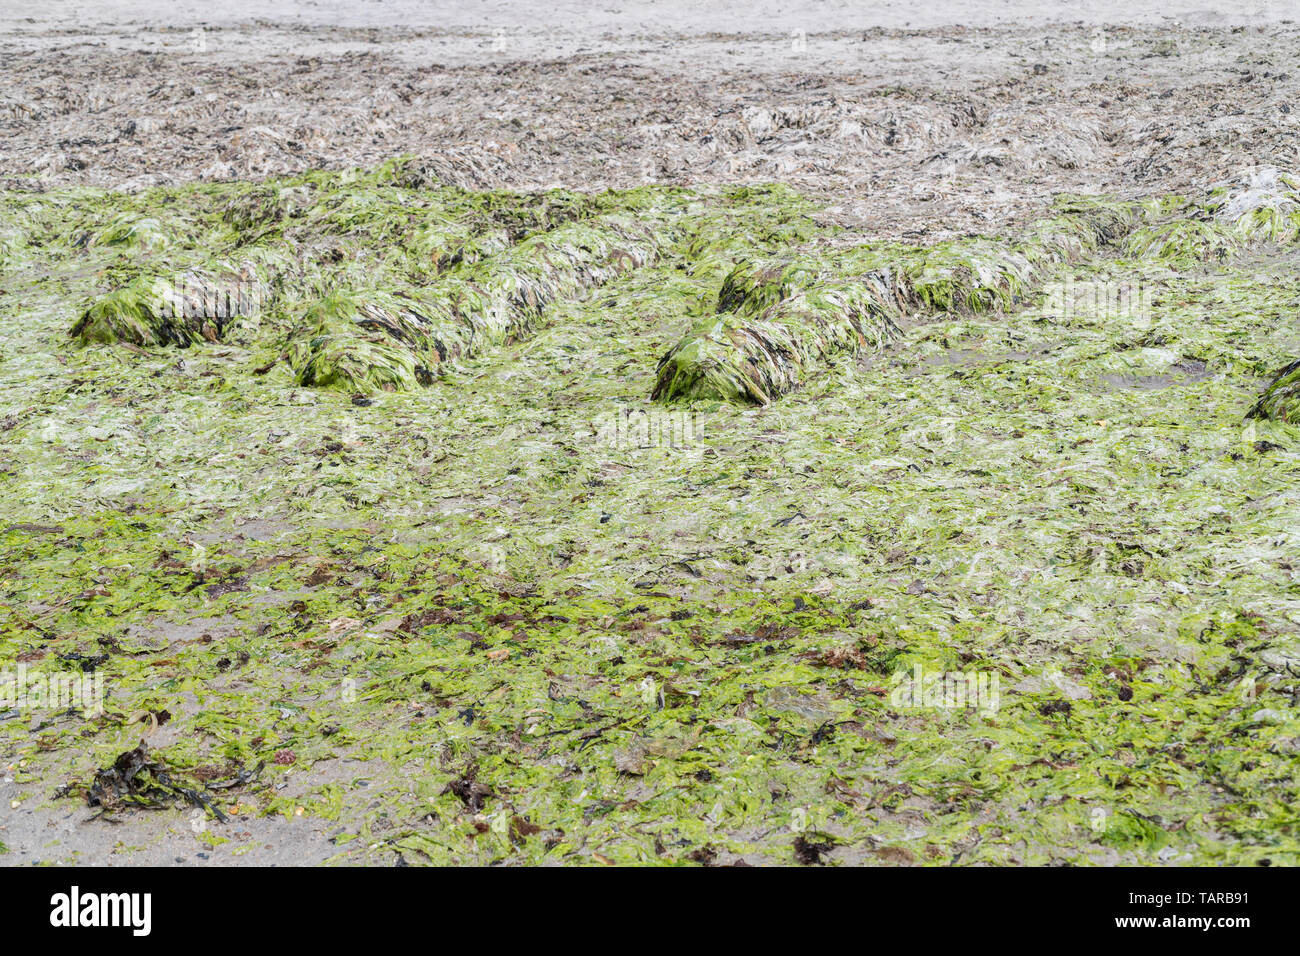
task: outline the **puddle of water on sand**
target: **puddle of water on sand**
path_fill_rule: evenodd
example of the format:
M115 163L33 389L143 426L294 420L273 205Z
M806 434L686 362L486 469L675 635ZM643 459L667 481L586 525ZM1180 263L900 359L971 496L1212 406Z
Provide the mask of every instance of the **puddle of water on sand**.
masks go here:
M1197 383L1213 378L1213 374L1209 371L1205 362L1192 359L1186 359L1172 365L1169 372L1143 375L1139 374L1110 374L1101 376L1100 381L1114 390L1155 390Z

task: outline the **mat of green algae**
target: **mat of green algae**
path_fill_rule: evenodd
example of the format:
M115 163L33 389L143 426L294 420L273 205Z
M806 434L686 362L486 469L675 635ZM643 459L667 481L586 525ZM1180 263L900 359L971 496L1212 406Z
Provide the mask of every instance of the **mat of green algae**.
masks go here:
M691 199L701 227L689 247L554 309L538 335L447 367L432 388L354 400L346 391L299 388L284 362L256 375L276 351L276 314L223 342L179 350L70 345L66 333L88 301L139 266L139 249L75 242L78 233L146 213L173 233L244 186L124 196L77 193L5 198L7 220L22 237L5 247L0 300L0 663L55 671L100 654L110 693L105 716L26 714L0 722L0 750L31 801L80 801L79 789L150 728L141 713L170 712L154 754L178 774L227 775L265 763L254 783L214 794L232 824L212 823L196 842L237 842L241 815L310 815L336 820L340 861L475 863L794 863L797 843L830 844L824 862L1295 864L1300 598L1294 567L1300 512L1296 427L1242 420L1272 370L1300 352L1298 260L1284 252L1214 265L1109 259L1075 273L1075 283L1140 283L1153 294L1149 315L1030 300L1012 314L938 318L868 360L843 359L805 388L761 410L714 403L666 409L648 404L657 358L714 304L722 278L739 257L818 241L808 206L780 190ZM894 706L890 677L916 667L999 675L997 712ZM690 427L689 440L641 446L609 423L641 419Z

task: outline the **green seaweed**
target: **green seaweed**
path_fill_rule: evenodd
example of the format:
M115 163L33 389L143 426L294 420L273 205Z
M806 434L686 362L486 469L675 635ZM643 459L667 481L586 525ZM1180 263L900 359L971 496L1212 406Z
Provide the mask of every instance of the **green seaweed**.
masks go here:
M1185 264L1228 258L1240 248L1240 242L1235 233L1214 222L1185 219L1136 230L1126 239L1124 254L1131 258L1150 258L1175 261Z
M95 245L120 246L133 251L155 252L164 250L172 244L172 240L160 222L153 218L137 218L127 214L116 218L106 226L94 234L89 241Z
M531 334L554 304L603 284L613 277L653 261L664 241L652 228L624 217L605 216L544 231L478 262L465 262L430 287L393 294L380 290L333 295L323 304L309 307L287 350L303 385L337 385L360 391L403 389L431 383L431 371L450 359L471 356L484 348L506 344Z
M1279 370L1258 401L1247 414L1247 418L1258 418L1290 423L1300 421L1300 359L1290 363Z
M926 248L870 243L820 258L806 256L738 265L724 280L717 304L718 318L699 322L660 359L652 398L666 402L712 400L767 404L806 382L811 363L822 363L838 354L880 349L905 312L976 314L1011 309L1055 271L1096 258L1104 248L1119 246L1125 256L1187 265L1227 259L1242 250L1241 236L1285 241L1285 231L1244 228L1241 224L1261 208L1253 193L1261 189L1259 177L1211 192L1205 207L1231 224L1186 217L1197 211L1185 197L1171 196L1129 202L1088 196L1060 196L1053 204L1056 215L1028 225L1017 240L965 239ZM877 294L873 311L885 317L882 334L863 335L853 322L851 309L839 311L840 335L825 336L826 320L771 323L763 312L827 281L855 274L873 277L867 285L888 287L887 294ZM1290 209L1290 178L1267 178L1265 183L1283 190L1268 209Z
M1118 234L1137 217L1060 212L1006 236L916 250L886 242L851 248L808 215L814 204L783 188L602 194L572 225L646 210L657 251L640 264L569 285L503 337L438 366L439 387L396 393L305 387L281 353L323 330L363 379L426 353L357 318L369 300L391 313L460 283L541 275L562 236L442 267L375 239L471 222L470 237L501 228L464 190L393 185L366 171L114 194L74 190L1 198L2 226L60 240L23 246L3 265L0 431L0 670L104 674L108 699L100 716L37 708L0 723L5 766L29 801L65 814L82 786L147 735L155 757L186 780L220 783L264 763L256 786L207 791L230 824L212 822L194 847L239 859L255 816L293 836L299 816L327 822L337 861L469 865L795 863L797 838L833 843L827 863L1287 866L1299 863L1296 692L1295 421L1241 417L1258 400L1259 378L1295 351L1293 248L1269 261L1132 257ZM137 348L68 345L68 321L115 288L246 256L262 263L274 291L260 316L247 316L178 354L140 313ZM688 408L650 406L658 357L687 331L760 318L803 385L759 408L719 391ZM337 204L319 234L307 210L240 233L222 219L224 204L248 189L311 184L312 195L403 192L405 202ZM887 327L861 284L887 264L919 270L930 254L954 310ZM717 312L719 290L733 270L797 260L817 281L751 311ZM893 693L918 668L1000 680L996 709L907 700ZM1095 298L1065 311L1033 294L1047 275L1152 289L1138 317ZM153 254L75 241L124 213L174 224L178 242ZM993 243L1032 279L994 278L973 301L962 292ZM183 811L155 810L140 820L188 840ZM1143 205L1150 226L1180 218L1178 199ZM645 440L607 424L646 422ZM581 269L610 265L594 247Z

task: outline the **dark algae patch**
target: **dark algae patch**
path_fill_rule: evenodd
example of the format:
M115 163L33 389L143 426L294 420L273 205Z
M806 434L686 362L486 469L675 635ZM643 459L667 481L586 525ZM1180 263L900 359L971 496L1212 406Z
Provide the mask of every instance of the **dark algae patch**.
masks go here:
M1257 404L1250 410L1249 417L1269 419L1290 423L1300 420L1300 358L1278 371Z
M183 801L202 808L223 824L229 820L202 792L202 785L178 779L156 756L150 754L148 747L142 740L139 746L118 756L111 765L96 772L87 792L87 805L102 808L104 814L131 807L154 808L165 807ZM237 782L244 782L248 777L241 775Z
M18 804L75 807L96 828L134 814L165 827L197 816L196 849L245 850L255 820L327 823L334 862L968 865L985 863L1296 864L1300 603L1295 563L1299 434L1284 401L1300 285L1294 272L1256 272L1251 255L1295 242L1291 180L1259 171L1196 195L1130 200L1068 196L1009 234L910 247L819 225L816 204L785 187L514 193L453 189L403 159L374 170L118 194L86 189L0 195L0 397L0 671L104 677L103 709L0 707L0 755Z

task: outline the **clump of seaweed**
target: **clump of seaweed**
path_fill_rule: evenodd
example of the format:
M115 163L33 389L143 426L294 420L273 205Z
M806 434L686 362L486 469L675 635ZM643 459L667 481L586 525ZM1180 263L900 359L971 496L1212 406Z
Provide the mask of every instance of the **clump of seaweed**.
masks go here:
M241 233L284 221L302 215L312 202L312 189L306 185L281 186L267 183L259 185L227 201L222 211L222 220Z
M1095 254L1103 240L1100 228L1086 217L1076 214L1064 214L1037 221L1030 225L1026 231L1021 252L1035 268L1043 268L1066 263L1081 261Z
M307 306L286 350L301 385L336 385L358 391L406 389L430 383L433 369L449 358L474 355L484 347L504 344L531 333L552 303L578 295L626 271L641 268L653 260L667 240L668 224L662 220L655 226L616 215L573 223L535 236L478 263L462 265L430 288L395 292L371 289L338 293Z
M432 382L432 372L416 358L422 346L430 344L434 332L427 317L416 310L417 304L378 290L359 292L338 292L309 304L302 314L300 327L311 331L292 336L287 354L301 385L324 387L337 386L365 392L407 389Z
M1206 206L1209 215L1230 227L1243 241L1269 241L1281 244L1295 242L1300 236L1300 179L1273 166L1263 165L1244 171L1241 175L1212 187Z
M1300 423L1300 358L1280 369L1257 403L1247 414L1248 418L1266 419L1287 423Z
M1036 225L1022 241L1009 243L977 238L926 248L866 244L819 263L807 257L737 266L722 283L716 317L696 324L659 362L652 397L660 401L707 399L765 404L801 385L812 366L836 354L881 348L896 331L898 320L908 313L985 312L1010 307L1051 267L1084 257L1136 227L1149 211L1141 204L1071 197L1056 217Z
M975 238L923 248L869 244L820 261L807 257L743 264L728 274L718 295L717 317L697 324L660 359L652 395L656 400L716 399L764 404L800 385L812 364L838 352L881 347L903 313L984 313L1009 308L1034 288L1052 268L1085 260L1104 246L1120 244L1129 256L1181 261L1228 257L1249 239L1289 240L1300 227L1295 178L1274 170L1254 173L1212 191L1208 219L1194 217L1192 205L1180 195L1127 202L1092 196L1061 196L1054 202L1054 216L1031 225L1017 242ZM766 311L828 281L842 280L852 275L874 277L872 287L889 286L891 293L878 299L873 316L885 317L873 335L861 335L851 308L836 312L793 305L780 321ZM838 314L839 322L828 325L825 315ZM844 334L826 335L832 325Z
M271 284L264 268L250 261L239 265L217 264L208 269L186 271L174 277L142 276L91 303L68 333L82 344L123 342L142 347L173 345L184 347L203 341L220 341L234 321L258 313Z
M116 217L104 227L90 237L89 244L104 246L120 246L135 251L157 252L165 249L172 245L172 239L158 220L151 217L136 217L125 213Z
M529 194L498 192L475 194L458 188L402 189L367 174L315 174L205 195L211 208L205 241L226 251L199 258L188 243L169 257L189 268L169 274L154 266L88 306L71 332L80 342L125 342L143 347L221 340L232 320L282 302L307 319L304 329L316 355L303 361L304 378L323 382L349 378L370 359L396 360L389 350L368 347L368 335L401 324L403 311L415 316L398 346L437 355L436 360L397 360L392 374L376 371L385 388L410 379L413 370L522 333L551 301L573 295L657 254L658 242L641 223L625 215L590 216L601 209L620 209L621 194L587 196L560 190ZM323 311L310 305L341 290L418 288L454 272L449 281L406 294L421 305L389 309L378 295L355 323L335 322L326 330L314 319L335 315L350 293ZM631 204L654 222L663 192L635 191ZM121 213L108 229L87 236L126 231L143 221ZM187 221L178 234L196 236L203 223ZM345 358L348 342L356 343L357 355Z
M224 823L226 816L196 787L188 786L174 777L172 772L160 761L152 757L146 743L142 740L139 746L118 756L113 764L97 771L87 793L87 804L92 807L99 807L106 812L126 806L155 809L173 806L181 799L210 813Z
M1009 306L1024 293L1033 276L1033 266L1021 250L986 240L972 240L935 248L912 258L904 266L910 297L917 307L932 312L984 312Z
M1241 238L1230 229L1217 222L1192 219L1180 219L1175 221L1138 229L1126 239L1123 253L1130 258L1154 258L1170 262L1188 262L1224 259L1235 253L1241 247Z
M881 347L897 332L896 317L900 312L897 280L885 271L866 275L858 282L824 283L775 302L755 317L715 316L702 322L660 361L653 398L708 398L764 404L802 384L808 368L836 353Z
M733 269L726 277L718 294L717 312L744 311L749 314L756 314L786 298L807 288L825 277L826 269L814 260L802 259L765 260L754 264L744 264Z
M593 217L603 211L627 211L628 205L624 202L625 194L613 193L613 209L602 209L603 202L596 197L561 189L553 189L548 191L520 193L499 191L482 194L466 194L477 199L482 206L480 213L490 226L489 232L504 228L509 242L517 242L535 233L550 231L579 220Z
M1067 195L1056 197L1053 205L1062 216L1074 218L1093 233L1100 244L1111 244L1123 238L1154 216L1161 207L1161 200L1139 201L1117 201L1090 195Z
M406 253L413 261L417 272L438 274L460 264L472 264L507 250L511 243L509 231L503 227L484 232L474 223L462 221L452 221L425 225L412 234L405 246Z

